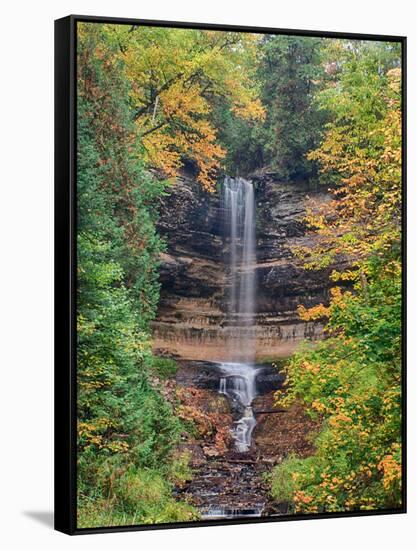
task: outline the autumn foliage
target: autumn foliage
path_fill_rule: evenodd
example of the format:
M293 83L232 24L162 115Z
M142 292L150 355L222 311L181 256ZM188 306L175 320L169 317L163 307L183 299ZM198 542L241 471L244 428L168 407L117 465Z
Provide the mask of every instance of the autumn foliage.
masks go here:
M366 44L348 48L338 42L328 53L337 60L338 70L328 82L319 100L334 114L320 147L308 156L319 161L323 178L330 186L334 199L318 211L310 212L306 221L321 237L320 245L314 251L296 250L305 260L305 269L315 269L329 265L335 257L347 259L349 267L342 271L332 273L333 287L328 305L321 304L310 309L299 307L302 320L326 320L326 339L315 346L307 346L290 360L287 369L287 388L276 395L279 406L287 405L296 399L304 402L311 416L321 420L323 429L315 441L316 453L307 459L288 458L274 473L273 492L277 499L289 498L295 512L305 513L398 508L402 503L401 432L401 252L401 103L400 90L401 72L395 56L389 56L384 48ZM283 478L292 480L285 485Z
M257 90L247 69L254 57L259 39L256 35L228 32L193 31L135 26L130 28L124 25L103 25L102 32L105 40L118 46L114 61L121 63L128 87L128 93L136 129L144 151L144 159L148 166L158 170L167 177L175 177L185 162L191 163L197 171L197 178L206 190L213 191L217 175L226 152L217 139L217 131L212 118L212 109L215 101L227 102L231 112L238 118L253 120L262 120L266 114L257 96ZM80 34L88 32L85 26Z

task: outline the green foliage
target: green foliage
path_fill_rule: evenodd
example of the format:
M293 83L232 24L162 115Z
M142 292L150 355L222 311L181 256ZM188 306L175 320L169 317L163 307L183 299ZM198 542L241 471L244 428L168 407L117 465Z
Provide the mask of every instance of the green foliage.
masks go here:
M194 167L201 185L212 191L222 158L229 172L246 173L265 166L276 171L283 180L314 179L319 165L322 180L334 190L334 196L321 211L310 212L305 221L321 236L317 250L299 251L309 269L326 266L339 256L352 260L348 269L333 273L330 280L353 285L349 292L333 287L330 304L299 310L303 320L327 319L325 341L302 350L287 364L288 390L276 396L281 406L302 400L309 414L322 420L322 430L315 439L316 453L307 458L288 457L272 474L272 493L277 500L288 501L295 512L333 511L398 507L401 502L401 274L399 228L401 213L401 106L398 49L394 44L339 41L302 37L242 35L237 33L83 24L78 30L77 220L78 452L78 525L84 527L196 520L196 511L173 497L173 488L190 479L189 457L177 451L183 429L203 433L214 426L196 406L197 392L178 407L176 416L166 389L178 369L174 360L151 356L149 323L155 316L159 298L158 265L164 246L156 231L157 206L168 185L160 176L175 176L185 163Z
M79 40L78 133L78 231L86 230L96 232L112 245L112 258L123 266L127 285L134 291L139 322L145 327L154 316L158 299L158 257L164 247L155 230L157 198L164 192L165 184L147 174L138 152L142 148L134 130L128 104L128 90L123 74L123 65L118 61L113 59L115 47L105 42L106 36L97 26L90 26L91 32ZM98 55L97 44L106 44L105 53Z
M247 120L236 118L222 101L217 102L215 113L217 118L216 124L219 128L219 138L225 145L227 152L225 164L230 173L248 174L256 169L266 167L278 173L281 179L287 181L308 180L315 177L317 172L317 162L307 158L307 153L319 144L327 114L325 109L314 101L320 88L324 70L321 60L321 53L324 43L323 39L316 38L266 35L259 45L255 62L250 73L257 85L266 116L260 120Z
M265 83L262 96L268 115L265 125L264 160L286 180L308 179L316 175L316 164L306 158L306 154L318 145L326 118L325 109L319 109L314 100L319 88L320 80L323 74L323 67L321 63L321 51L324 39L305 37L267 36L264 41L262 62L259 74Z
M184 503L178 502L173 498L171 485L158 470L139 470L132 468L116 479L112 498L108 499L101 498L96 495L81 498L78 505L79 511L78 527L95 527L176 522L198 520L199 516L192 507Z
M219 139L226 149L227 153L224 163L225 170L228 174L241 175L245 175L249 174L257 168L261 167L266 163L264 145L266 141L265 131L263 123L260 121L245 120L235 117L228 107L222 102L218 102L214 115L216 121L216 125L219 129Z
M154 356L152 360L152 371L158 376L164 379L174 378L178 369L178 365L174 359L163 357Z
M311 512L395 508L401 504L401 274L398 262L371 258L369 262L369 276L366 289L357 287L354 294L346 293L333 298L329 311L328 338L316 346L297 353L288 367L289 382L287 392L277 396L280 405L287 405L295 399L301 399L312 416L323 419L322 431L315 441L316 450L315 455L304 460L290 458L275 470L272 492L277 499L289 499L296 512ZM284 478L289 475L293 481L286 483Z
M347 292L336 286L331 290L330 306L319 305L309 310L299 308L303 320L327 319L325 340L314 346L307 346L293 357L287 368L287 391L277 393L277 403L286 406L296 399L303 401L310 415L322 420L322 430L315 440L316 452L306 459L289 458L275 469L272 484L274 498L289 500L295 512L314 512L397 508L401 505L401 299L400 206L401 192L401 116L399 98L398 50L390 45L349 44L336 42L330 53L335 72L320 99L333 115L322 144L311 156L319 160L324 174L331 175L336 185L335 198L329 210L327 204L320 212L310 213L308 220L321 237L321 246L308 252L307 267L312 270L323 261L323 248L328 256L344 253L350 260L349 269L331 274L333 282L350 281L352 288Z
M164 184L147 174L138 155L138 147L128 107L128 96L122 67L115 53L116 47L97 26L91 26L91 33L81 36L79 41L78 86L78 187L77 251L78 261L77 294L77 354L78 478L79 526L115 525L183 520L194 516L191 508L174 500L171 494L176 477L169 473L177 467L172 453L184 428L171 407L149 380L155 363L150 350L149 322L154 316L159 295L158 274L158 259L163 247L155 229L157 199L164 191Z
M182 452L178 452L174 454L170 463L167 474L167 479L173 483L177 486L182 486L186 482L192 479L193 475L190 465L191 453L188 451L184 451Z
M309 471L311 459L300 459L290 455L280 466L274 469L270 477L269 481L271 485L271 494L277 501L290 503L293 512L292 501L297 488L296 483L298 472L304 470Z
M112 49L111 64L120 66L129 101L130 115L141 138L140 147L141 157L147 165L159 170L167 177L176 177L185 162L195 169L197 179L207 191L214 190L217 174L225 153L217 138L217 129L212 123L212 110L216 99L220 98L236 119L254 120L263 118L263 109L257 96L257 91L247 70L260 36L247 33L205 31L136 26L96 24L97 32L101 34L103 44ZM92 33L90 24L79 24L78 35L85 44Z

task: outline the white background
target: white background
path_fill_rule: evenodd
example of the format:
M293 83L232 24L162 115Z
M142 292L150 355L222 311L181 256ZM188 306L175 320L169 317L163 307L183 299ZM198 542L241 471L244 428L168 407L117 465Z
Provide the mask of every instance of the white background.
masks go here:
M2 5L0 85L0 119L2 142L0 218L1 254L1 311L0 474L0 542L3 548L112 548L157 547L174 549L239 548L245 550L265 548L288 549L388 549L413 547L410 541L416 531L416 392L417 388L415 371L416 341L412 310L416 297L415 256L412 249L416 239L416 175L417 29L411 1L319 0L203 0L156 0L140 2L130 0L38 1L9 0ZM405 515L322 520L268 524L70 537L53 531L51 527L53 499L52 429L53 349L53 79L53 20L71 13L304 29L401 35L408 35L409 157L408 197L409 227L409 346L409 513Z

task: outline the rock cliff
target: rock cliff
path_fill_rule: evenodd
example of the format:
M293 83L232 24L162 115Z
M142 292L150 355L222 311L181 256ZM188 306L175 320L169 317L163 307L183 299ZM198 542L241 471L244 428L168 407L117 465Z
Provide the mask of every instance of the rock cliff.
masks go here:
M205 193L190 175L184 175L177 180L170 193L161 203L158 230L167 242L167 251L162 255L160 271L161 296L157 318L153 324L155 350L188 359L221 360L225 358L228 280L224 260L227 244L223 236L222 207L220 193ZM305 338L316 339L321 336L322 327L319 323L303 322L298 317L297 306L301 304L308 307L328 300L329 282L328 278L331 268L313 272L302 269L301 262L295 258L291 250L294 245L313 246L318 238L308 234L303 219L307 205L328 200L328 195L321 189L310 189L304 184L281 183L274 174L263 173L252 176L256 192L256 233L257 249L256 282L257 309L255 319L256 349L258 359L270 356L286 356L293 352L299 342Z

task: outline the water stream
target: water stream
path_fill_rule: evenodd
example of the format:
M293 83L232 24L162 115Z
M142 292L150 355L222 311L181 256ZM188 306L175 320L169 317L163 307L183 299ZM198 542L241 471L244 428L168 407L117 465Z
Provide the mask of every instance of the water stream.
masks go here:
M227 396L231 400L235 401L238 405L243 414L234 424L232 431L232 435L235 441L235 447L238 452L245 452L249 451L251 444L251 438L256 422L251 405L257 394L256 389L256 376L257 370L253 365L242 363L219 363L219 369L222 374L220 379L219 392Z
M202 519L209 520L225 518L230 519L257 517L275 512L271 507L268 484L262 475L269 471L271 463L263 453L264 447L253 444L252 435L257 422L252 407L261 413L270 407L268 397L282 385L283 377L272 364L255 365L235 362L192 362L186 363L177 379L180 384L210 390L208 394L215 390L226 397L229 402L229 407L224 408L224 402L213 396L207 395L207 404L210 409L216 403L215 410L224 412L228 417L222 426L231 429L232 440L228 445L227 450L207 454L204 460L196 454L198 465L193 477L178 493L192 502L199 509ZM211 451L209 442L206 450ZM235 422L229 424L231 417Z
M256 422L251 405L256 393L255 342L253 327L255 306L255 264L256 260L255 243L255 205L253 184L245 179L225 177L223 188L223 205L225 233L229 244L228 267L230 283L228 315L228 352L230 361L221 363L219 367L223 375L220 381L219 392L238 403L243 415L236 421L232 431L236 450L240 452L248 452L251 446L252 435Z

